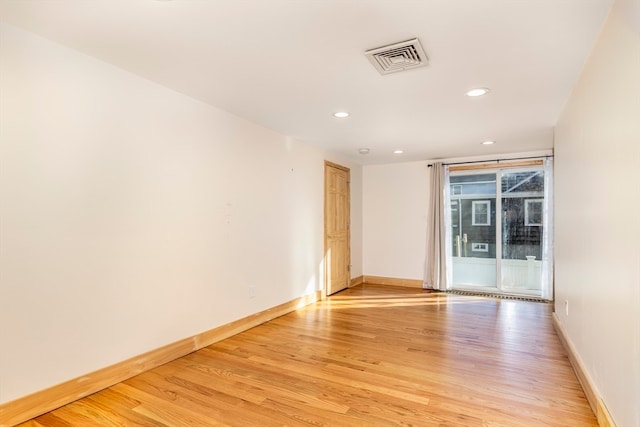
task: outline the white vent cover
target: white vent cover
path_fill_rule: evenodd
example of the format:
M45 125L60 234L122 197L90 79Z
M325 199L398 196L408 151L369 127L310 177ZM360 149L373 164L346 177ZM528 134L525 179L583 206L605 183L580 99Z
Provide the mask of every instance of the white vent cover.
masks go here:
M414 39L365 51L365 55L379 72L383 75L428 65L428 59L418 39Z

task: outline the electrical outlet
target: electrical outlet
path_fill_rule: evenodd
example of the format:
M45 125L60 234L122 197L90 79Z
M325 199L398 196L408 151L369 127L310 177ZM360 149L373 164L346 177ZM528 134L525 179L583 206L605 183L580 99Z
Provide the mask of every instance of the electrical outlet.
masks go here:
M249 297L251 299L256 297L256 286L254 285L250 285L249 287L248 285Z
M566 300L564 301L565 315L568 316L569 316L569 304L568 300Z

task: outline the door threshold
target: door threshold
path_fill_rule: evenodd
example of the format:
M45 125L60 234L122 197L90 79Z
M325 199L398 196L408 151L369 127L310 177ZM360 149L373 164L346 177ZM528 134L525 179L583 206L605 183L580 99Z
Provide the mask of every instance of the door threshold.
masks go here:
M472 296L480 296L504 299L516 300L532 302L550 303L553 301L542 298L538 296L504 293L494 292L486 292L467 290L452 289L450 290L444 290L443 292L452 294Z

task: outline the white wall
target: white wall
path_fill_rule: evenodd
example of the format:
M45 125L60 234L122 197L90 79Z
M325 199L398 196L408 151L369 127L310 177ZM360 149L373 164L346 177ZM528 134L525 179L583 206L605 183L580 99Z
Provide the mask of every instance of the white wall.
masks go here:
M331 155L142 79L104 63L9 26L0 25L0 45L0 176L0 402L6 402L320 289L322 280L324 159ZM361 215L361 168L351 164L354 215ZM354 244L354 270L361 271L361 243ZM355 238L361 235L360 219L354 218ZM250 298L249 286L256 286L256 298Z
M426 161L394 164L364 166L363 171L363 265L364 275L423 280L424 267L426 244L426 227L429 172Z
M350 167L350 187L351 195L350 199L351 229L350 227L351 239L350 246L352 267L351 270L351 278L355 278L363 275L363 259L364 261L363 247L363 166L347 161L341 162L336 160L335 162Z
M556 210L556 313L617 426L640 426L640 111L640 4L635 0L618 0L614 5L600 38L566 107L556 128L555 148ZM565 300L569 305L569 315L565 315Z

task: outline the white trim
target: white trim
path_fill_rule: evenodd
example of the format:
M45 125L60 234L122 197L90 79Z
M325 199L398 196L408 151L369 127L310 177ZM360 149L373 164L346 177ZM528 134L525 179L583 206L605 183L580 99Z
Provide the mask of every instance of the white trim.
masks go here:
M503 209L502 202L502 183L504 171L500 169L496 171L496 219L495 236L496 240L495 244L496 248L495 250L496 264L496 286L500 293L504 292L503 285L503 277L502 279L503 271L502 267L503 257L503 245L502 226L503 222L502 209Z
M451 200L468 200L487 199L494 199L495 197L495 193L491 194L486 193L482 194L479 193L477 194L459 195L451 196Z

